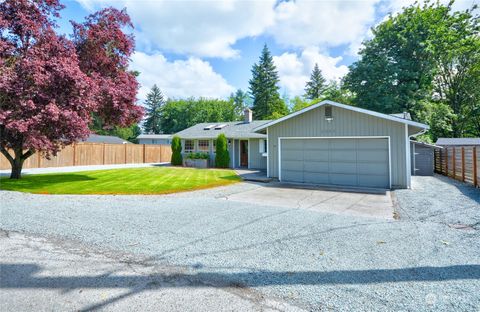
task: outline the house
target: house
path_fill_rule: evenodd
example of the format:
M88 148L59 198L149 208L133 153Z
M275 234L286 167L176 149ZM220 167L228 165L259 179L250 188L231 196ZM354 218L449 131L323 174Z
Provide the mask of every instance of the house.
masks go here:
M137 137L139 144L152 144L169 145L171 144L172 136L171 134L142 134Z
M410 120L407 115L389 115L330 101L323 101L276 120L253 121L250 110L246 109L244 121L219 123L201 123L177 133L182 140L182 153L199 152L210 153L212 166L214 161L214 140L220 133L224 133L228 139L228 146L231 160L230 167L236 168L267 169L267 176L285 182L305 183L327 185L380 188L410 188L412 166L410 138L423 133L428 129L427 125Z
M301 110L257 127L252 131L267 135L267 175L286 182L309 183L327 185L381 188L409 188L411 179L411 165L410 138L425 132L429 126L408 119L376 112L327 100L305 108Z
M119 137L113 136L90 134L89 137L83 142L92 143L98 143L117 144L130 144L132 143Z
M436 145L445 147L456 146L480 146L480 138L438 138L436 144Z
M267 166L266 141L267 135L255 132L254 129L266 124L271 120L257 121L252 120L252 112L249 108L244 111L244 120L231 122L218 122L200 123L175 134L181 138L182 144L182 154L186 154L194 152L204 152L210 154L210 166L214 166L215 154L215 141L219 134L223 133L227 138L230 157L230 167L237 168L241 167L255 169L261 169L266 170Z

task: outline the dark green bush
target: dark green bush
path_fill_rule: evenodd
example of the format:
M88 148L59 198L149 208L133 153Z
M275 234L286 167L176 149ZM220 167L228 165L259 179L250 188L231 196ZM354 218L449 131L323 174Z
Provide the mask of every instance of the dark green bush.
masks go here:
M221 134L217 137L216 142L216 149L215 166L218 168L228 168L229 166L230 158L228 150L227 139L224 134Z
M192 153L190 153L185 156L185 158L190 159L207 159L207 161L210 157L208 153L200 152Z
M181 140L180 137L176 136L174 136L171 143L172 154L171 159L171 164L175 166L182 165L182 163L183 161L181 152L182 150Z

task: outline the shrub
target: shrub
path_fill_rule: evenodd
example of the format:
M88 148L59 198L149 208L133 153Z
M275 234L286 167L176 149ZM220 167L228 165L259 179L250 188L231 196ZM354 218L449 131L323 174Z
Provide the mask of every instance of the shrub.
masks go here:
M183 161L181 152L182 150L181 140L180 137L176 136L174 136L171 143L172 154L171 159L171 164L176 166L181 165Z
M190 159L207 159L207 161L210 157L208 153L199 152L193 153L191 153L187 154L185 158Z
M215 166L219 168L227 168L229 165L230 160L227 143L227 140L224 134L221 134L217 137L216 142L216 149Z

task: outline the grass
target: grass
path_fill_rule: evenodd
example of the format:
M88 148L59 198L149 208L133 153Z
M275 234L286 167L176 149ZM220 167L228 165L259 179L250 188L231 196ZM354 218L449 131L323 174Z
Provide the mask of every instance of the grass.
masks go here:
M7 177L0 177L0 189L41 194L163 194L202 189L231 184L242 180L233 170L180 168L176 167L151 167L147 168L138 168L103 170L69 173L26 175L19 180L11 180Z

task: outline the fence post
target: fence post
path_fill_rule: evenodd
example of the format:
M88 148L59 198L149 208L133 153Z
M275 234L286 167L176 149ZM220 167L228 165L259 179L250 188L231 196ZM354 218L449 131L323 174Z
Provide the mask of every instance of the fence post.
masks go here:
M146 148L144 143L143 145L143 163L147 162L146 161Z
M453 147L452 156L452 166L453 174L453 178L456 179L456 155L455 151L456 153L455 147Z
M445 152L445 161L446 167L445 165L446 171L445 173L447 177L448 175L448 147L446 147L445 150L446 154Z
M127 164L127 144L124 144L125 147L124 152L125 164Z
M37 157L37 168L41 168L41 153L39 152L35 153L38 155L36 155Z
M76 166L76 144L78 143L73 143L73 166Z
M462 153L461 154L462 160L461 158L462 164L461 162L462 166L462 182L465 182L465 153L463 145L461 151Z
M472 157L473 163L473 173L474 187L478 186L477 179L477 154L476 147L473 147L473 159Z
M103 165L105 165L106 151L106 145L107 144L103 143L103 162L102 160Z

